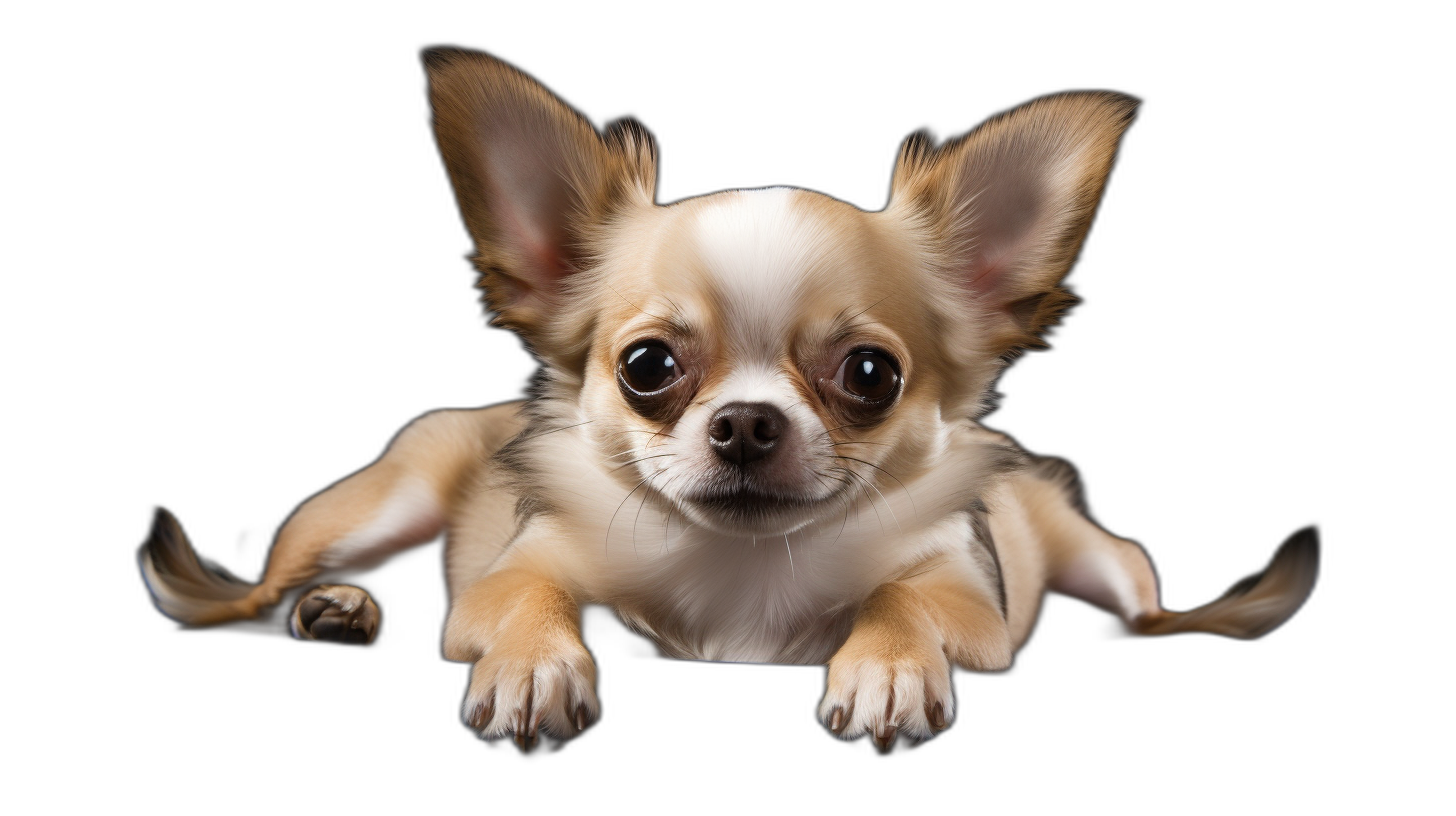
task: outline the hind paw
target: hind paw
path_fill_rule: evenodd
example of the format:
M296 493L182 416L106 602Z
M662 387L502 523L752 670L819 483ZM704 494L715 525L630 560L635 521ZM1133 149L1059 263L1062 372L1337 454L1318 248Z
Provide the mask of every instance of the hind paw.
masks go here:
M350 644L367 644L373 641L377 633L381 617L379 608L367 592L359 587L344 585L320 585L308 590L301 595L290 618L290 632L298 639L328 641Z

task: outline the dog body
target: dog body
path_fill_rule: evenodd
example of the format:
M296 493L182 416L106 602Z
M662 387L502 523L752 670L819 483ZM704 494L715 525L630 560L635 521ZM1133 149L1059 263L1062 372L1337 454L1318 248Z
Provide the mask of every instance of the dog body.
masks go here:
M1312 590L1318 549L1312 530L1295 534L1266 569L1202 608L1178 614L1160 608L1156 576L1141 546L1106 532L1088 517L1074 470L1062 460L1036 456L980 424L997 375L1074 301L1061 284L1085 236L1135 100L1098 91L1037 99L939 147L917 134L902 146L888 207L869 213L815 192L786 188L721 192L664 206L654 202L656 151L649 134L630 120L599 132L533 80L485 54L440 48L426 52L437 136L475 251L487 304L499 323L519 333L543 365L528 402L429 413L405 427L378 461L305 502L280 530L261 582L244 583L199 560L173 518L161 510L140 564L161 611L198 625L254 616L328 569L363 564L445 533L451 609L443 641L446 658L474 663L463 715L484 736L575 735L598 716L594 667L578 631L581 603L605 603L672 657L830 665L820 716L833 732L890 746L898 734L926 738L954 719L950 669L1003 670L1029 635L1046 589L1069 593L1116 613L1137 632L1206 631L1253 638L1286 621ZM300 638L369 641L380 614L362 589L324 585L304 593L289 622Z

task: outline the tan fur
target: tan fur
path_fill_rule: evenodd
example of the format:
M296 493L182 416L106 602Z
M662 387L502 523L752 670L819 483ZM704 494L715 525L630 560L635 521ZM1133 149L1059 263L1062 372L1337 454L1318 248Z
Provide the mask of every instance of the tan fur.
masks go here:
M275 539L262 580L252 586L233 580L239 591L178 583L165 571L160 538L155 533L141 554L142 569L161 611L188 625L207 625L254 617L279 602L283 594L316 578L324 569L353 566L378 560L397 550L435 538L462 498L461 491L487 457L519 429L519 402L479 409L433 411L402 429L377 461L306 500L281 527ZM345 558L329 562L328 555L352 534L368 528L403 484L416 482L434 505L389 534L364 543ZM188 553L192 548L174 519L166 527Z
M475 663L464 706L466 723L487 737L511 734L523 746L536 739L541 731L560 737L572 736L596 719L599 707L595 695L595 666L581 641L577 605L571 594L532 570L519 568L499 570L467 587L453 599L445 631L444 650L447 659Z
M1007 623L994 599L968 588L969 582L961 580L950 570L941 570L904 582L907 586L917 590L933 625L944 638L943 650L955 664L977 671L995 671L1008 668L1011 664L1014 646Z
M820 718L844 738L869 734L885 749L901 734L924 739L954 719L949 669L1002 670L1031 633L1046 590L1065 592L1117 613L1137 633L1200 631L1253 638L1286 621L1312 589L1318 558L1313 531L1296 534L1267 568L1208 605L1182 614L1161 609L1156 575L1142 547L1106 532L1089 518L1071 465L1032 454L981 424L994 381L1015 352L1034 345L1073 299L1062 284L1084 240L1135 100L1109 91L1063 94L1032 101L936 148L921 134L903 144L887 209L870 213L818 193L784 188L729 191L662 206L653 201L657 157L650 134L632 122L600 132L527 75L489 56L451 48L426 51L436 135L469 233L489 309L526 341L543 365L532 401L426 415L406 428L377 462L305 502L280 531L261 582L249 585L202 561L165 511L141 553L143 572L161 611L190 624L253 616L328 567L364 562L447 532L446 570L451 600L444 655L474 665L462 717L478 734L530 744L541 733L571 737L596 718L595 667L580 638L579 606L604 603L670 655L692 658L829 664ZM372 637L378 612L360 589L324 587L305 594L293 616L295 634L333 639ZM775 457L752 471L708 443L717 416L745 405L761 410ZM626 354L647 344L670 353L675 377L650 395L626 384ZM892 390L873 399L847 391L846 366L870 352Z

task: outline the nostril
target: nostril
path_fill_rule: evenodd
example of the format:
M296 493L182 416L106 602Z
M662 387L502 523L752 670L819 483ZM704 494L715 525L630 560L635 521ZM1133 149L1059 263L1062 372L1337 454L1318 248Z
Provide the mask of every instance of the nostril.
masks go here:
M720 416L711 425L708 432L710 437L714 440L720 442L727 442L733 437L733 427L730 418L725 416Z
M753 429L754 436L757 441L766 443L776 440L780 434L780 430L777 423L771 417L763 417L756 422Z

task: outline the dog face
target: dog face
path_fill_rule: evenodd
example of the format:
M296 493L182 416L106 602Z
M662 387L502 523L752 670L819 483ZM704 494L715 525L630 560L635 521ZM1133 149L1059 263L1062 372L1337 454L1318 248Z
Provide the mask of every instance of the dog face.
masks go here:
M1112 93L1067 94L1035 100L937 148L921 133L903 143L887 208L869 213L821 194L786 188L724 192L662 206L654 202L656 154L651 136L633 121L615 123L603 134L526 75L484 54L439 48L426 53L437 138L477 252L474 258L495 321L518 332L544 364L543 396L558 406L558 425L581 423L615 479L664 503L697 525L739 536L784 534L835 514L889 482L923 475L943 446L948 424L983 414L991 385L1012 354L1032 346L1074 299L1060 286L1090 223L1121 133L1133 116L1135 100Z
M824 196L788 188L720 193L667 207L648 206L630 214L605 237L591 286L572 317L592 325L580 401L594 422L591 431L608 457L618 457L627 478L662 497L693 522L725 532L779 535L840 510L849 499L875 487L861 479L858 468L906 469L933 442L946 362L930 328L943 318L929 308L937 294L901 226Z

